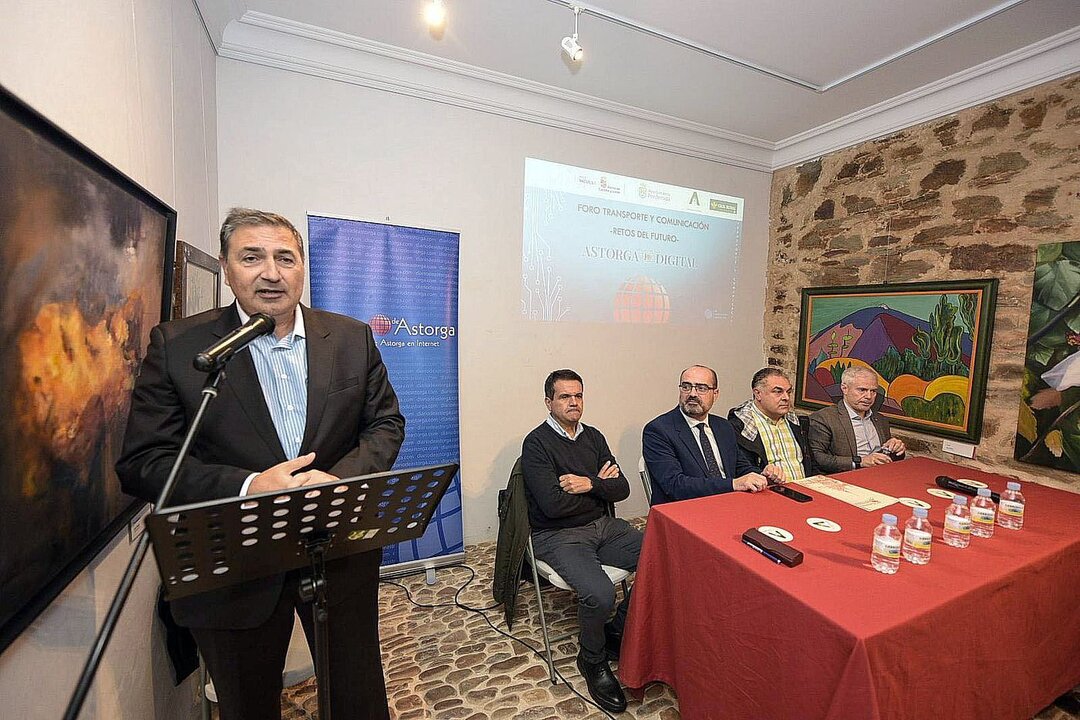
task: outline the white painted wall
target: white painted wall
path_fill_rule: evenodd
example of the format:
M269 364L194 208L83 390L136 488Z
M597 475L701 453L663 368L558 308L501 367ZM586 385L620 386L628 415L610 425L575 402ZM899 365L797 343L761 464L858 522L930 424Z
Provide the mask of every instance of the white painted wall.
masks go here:
M226 59L218 59L218 119L220 208L247 205L281 212L305 230L308 211L461 231L459 326L462 466L466 543L493 539L497 531L496 502L526 433L545 417L542 383L549 370L569 366L584 375L586 390L585 422L601 428L632 482L632 498L619 506L621 516L643 515L647 506L637 475L641 427L650 419L676 405L678 372L697 361L719 369L722 412L749 396L749 378L761 365L770 175L430 101ZM746 208L735 321L724 329L526 323L518 316L524 158L528 156L745 197Z
M214 53L191 0L0 0L0 83L178 211L178 237L208 250L218 222ZM56 718L62 715L91 643L133 549L125 532L114 541L0 657L0 716L14 718ZM193 682L174 689L153 613L158 579L151 559L144 563L81 717L136 720L196 717Z

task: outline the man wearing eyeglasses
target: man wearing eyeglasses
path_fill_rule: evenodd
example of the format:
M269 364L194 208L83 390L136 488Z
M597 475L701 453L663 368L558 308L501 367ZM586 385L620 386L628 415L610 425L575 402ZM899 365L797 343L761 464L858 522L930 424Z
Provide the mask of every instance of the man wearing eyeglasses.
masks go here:
M760 472L751 460L737 445L735 431L727 420L709 413L718 396L716 372L706 366L695 365L684 370L680 378L678 406L648 423L643 430L643 455L650 477L653 505L735 491L756 492L765 489L770 482L783 482L783 475L777 466L769 464Z
M582 379L576 372L566 369L553 371L545 382L545 403L549 412L548 418L524 438L521 463L535 558L548 563L577 593L580 634L577 664L595 703L608 712L623 712L626 708L625 695L607 660L617 658L629 600L628 594L616 609L614 587L601 565L608 565L632 571L637 567L643 535L624 520L612 516L608 508L630 495L629 485L600 431L581 422L584 404Z
M751 457L759 469L771 464L779 466L786 481L802 479L812 474L811 457L808 442L808 418L798 416L791 410L792 385L784 373L777 368L767 367L756 372L751 380L752 398L729 411L728 418L735 430L739 447Z

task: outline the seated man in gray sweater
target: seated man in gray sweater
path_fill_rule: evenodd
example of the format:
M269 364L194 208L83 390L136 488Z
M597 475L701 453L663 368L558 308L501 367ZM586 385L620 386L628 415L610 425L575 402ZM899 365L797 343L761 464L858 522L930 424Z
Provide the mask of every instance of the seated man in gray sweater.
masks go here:
M611 713L626 710L626 698L607 661L610 656L616 659L630 596L615 608L615 588L601 566L608 565L630 570L636 569L643 535L624 520L609 516L608 506L629 496L630 490L601 432L580 422L583 411L583 382L576 372L564 369L551 372L545 383L545 402L550 413L547 419L525 437L522 449L522 465L535 557L549 564L577 593L579 606L580 646L577 663L595 703Z

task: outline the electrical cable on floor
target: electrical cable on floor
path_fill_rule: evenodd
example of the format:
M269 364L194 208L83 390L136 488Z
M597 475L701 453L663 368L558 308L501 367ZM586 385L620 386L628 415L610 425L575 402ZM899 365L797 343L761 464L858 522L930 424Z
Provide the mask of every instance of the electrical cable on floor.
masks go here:
M452 602L427 604L416 601L413 597L408 587L397 581L386 579L380 579L380 583L395 586L404 591L407 599L410 603L419 608L432 609L446 607L455 607L481 616L492 630L505 637L522 645L530 651L539 659L546 664L547 660L543 653L525 640L497 627L487 615L487 612L501 606L501 602L482 608L477 608L466 605L459 600L461 594L472 582L476 577L476 571L470 566L464 563L456 563L440 566L445 568L458 567L467 569L471 574L464 584L457 589ZM558 668L553 668L557 678L563 682L569 690L586 704L594 707L611 720L617 720L614 716L581 693L564 677Z

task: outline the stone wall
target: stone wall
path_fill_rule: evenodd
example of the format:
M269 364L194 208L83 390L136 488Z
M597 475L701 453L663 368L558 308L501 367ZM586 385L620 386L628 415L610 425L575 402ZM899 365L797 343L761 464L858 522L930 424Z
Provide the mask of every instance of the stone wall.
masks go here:
M945 117L775 172L772 184L768 281L766 290L765 353L769 363L796 373L801 289L808 287L999 277L1000 281L982 435L975 462L982 468L1080 491L1080 475L1052 470L1012 460L1028 326L1036 246L1042 243L1080 239L1080 75L1073 75ZM914 452L953 461L956 457L942 453L940 439L900 429L898 434Z

